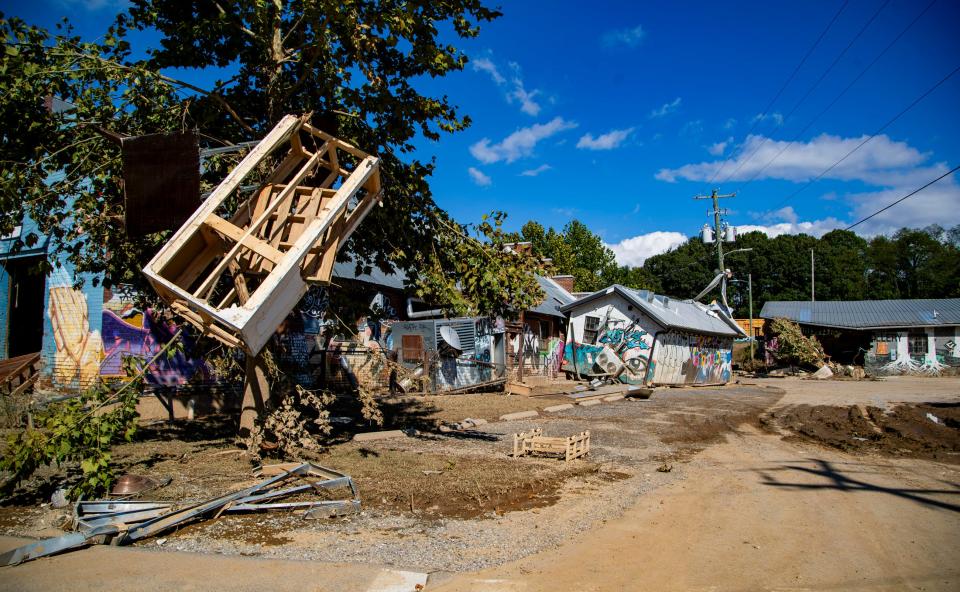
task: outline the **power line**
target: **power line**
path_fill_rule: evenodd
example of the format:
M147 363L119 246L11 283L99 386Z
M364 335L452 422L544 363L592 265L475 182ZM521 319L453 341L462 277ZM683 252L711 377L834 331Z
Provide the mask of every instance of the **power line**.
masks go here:
M919 188L906 195L864 218L844 229L849 230L861 224L907 199L955 172L960 169L960 165L957 166Z
M943 84L960 70L960 66L958 66L938 82L931 87L873 133L842 157L811 180L788 196L773 209L778 209L808 187L817 181L841 163L897 120Z
M847 52L870 26L888 4L891 0L885 0L862 27L846 46L834 59L815 82L809 87L805 93L786 115L783 120L788 120L797 110L833 69L839 62ZM770 137L764 137L764 139L753 151L746 159L742 160L737 168L724 179L724 183L734 176L743 166L753 158L766 143L770 141Z
M834 24L848 4L850 0L845 0L843 3L809 49L791 74L760 114L753 120L750 128L747 133L747 138L753 132L759 122L763 120L776 101L794 78L804 64ZM708 182L708 186L712 184L714 180L720 173L729 161L727 158Z
M931 0L923 10L869 63L833 100L799 131L788 143L782 147L778 153L748 179L740 189L741 190L754 180L776 160L792 145L815 123L841 99L903 36L935 4L938 0Z

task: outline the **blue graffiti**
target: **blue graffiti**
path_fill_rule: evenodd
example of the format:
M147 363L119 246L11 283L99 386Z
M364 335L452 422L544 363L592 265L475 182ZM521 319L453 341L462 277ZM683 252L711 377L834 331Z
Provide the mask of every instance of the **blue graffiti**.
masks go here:
M623 343L626 349L630 349L637 348L643 350L649 349L649 347L643 340L643 336L648 334L645 331L637 329L628 333L623 329L618 328L616 329L608 329L599 339L600 343L615 345Z

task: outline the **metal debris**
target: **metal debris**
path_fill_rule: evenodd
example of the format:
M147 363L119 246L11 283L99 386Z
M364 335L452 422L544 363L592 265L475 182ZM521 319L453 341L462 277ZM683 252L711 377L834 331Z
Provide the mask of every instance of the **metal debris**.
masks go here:
M360 502L355 484L350 476L310 463L287 463L263 466L259 472L269 478L253 486L202 502L185 502L90 500L77 502L74 507L74 532L55 538L38 541L0 554L0 565L15 565L34 559L94 544L126 544L156 535L199 518L209 516L217 517L224 512L254 512L275 510L302 511L305 519L360 512ZM289 497L311 492L317 493L338 488L350 488L350 497L346 499L281 501Z

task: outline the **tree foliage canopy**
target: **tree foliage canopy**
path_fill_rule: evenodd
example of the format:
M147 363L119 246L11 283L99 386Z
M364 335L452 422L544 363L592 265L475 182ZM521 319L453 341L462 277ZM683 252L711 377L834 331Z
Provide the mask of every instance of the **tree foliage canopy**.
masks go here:
M98 127L123 136L196 129L205 145L218 146L259 139L286 113L314 112L314 124L381 157L386 207L375 209L346 246L360 267L398 268L419 279L418 293L456 312L503 310L506 298L521 298L508 304L520 308L539 295L535 280L526 272L536 266L519 258L503 260L486 221L474 231L455 222L433 201L428 183L434 164L411 156L417 136L433 140L471 124L445 96L429 96L417 90L417 82L426 77L440 77L464 67L468 57L440 38L471 38L479 34L479 25L500 15L477 0L380 2L355 1L227 2L220 0L134 0L97 42L83 41L64 23L55 34L12 18L0 18L5 47L0 63L5 100L0 105L3 145L0 149L0 233L10 233L28 214L51 240L51 257L66 255L79 272L103 273L105 282L144 285L138 270L166 238L165 232L130 241L122 230L123 208L119 149L98 132ZM506 266L497 281L461 281L465 251ZM220 181L239 157L212 158L205 163L203 180L208 187ZM185 71L221 72L223 77L204 88L177 79L174 74ZM129 30L148 30L160 36L156 47L130 47ZM54 113L45 107L47 97L57 97L73 107ZM38 236L23 236L21 242L29 247Z

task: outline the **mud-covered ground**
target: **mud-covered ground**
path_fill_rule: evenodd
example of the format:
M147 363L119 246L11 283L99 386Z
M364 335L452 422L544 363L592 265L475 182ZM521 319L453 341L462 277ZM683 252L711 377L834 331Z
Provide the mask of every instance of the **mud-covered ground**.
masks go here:
M823 405L799 405L776 410L760 418L764 427L776 431L787 431L789 438L797 438L828 446L852 453L874 453L893 457L918 458L960 464L960 403L939 402L935 403L904 403L882 407L866 405L839 406Z
M749 423L757 426L760 415L780 398L782 391L770 388L734 386L720 389L665 389L648 400L605 403L520 422L492 422L473 432L444 434L426 431L438 422L467 417L495 418L501 413L556 404L557 400L497 395L456 395L421 401L402 400L388 410L388 426L401 427L408 418L421 435L366 443L348 441L350 430L365 429L361 422L340 429L339 441L315 461L353 476L364 508L361 514L328 520L306 520L290 512L242 515L230 514L195 523L163 536L165 549L304 559L373 562L435 570L461 570L493 565L554 545L600 521L615 517L644 493L683 477L683 465L700 450ZM119 446L115 452L119 473L133 473L171 482L143 495L143 499L203 500L258 482L253 471L259 461L234 446L231 421L210 421L146 426L132 443ZM63 480L59 473L45 472L0 509L0 534L52 536L65 513L40 505ZM511 458L512 433L542 426L546 435L566 435L590 429L593 448L588 458L567 463L545 458Z

